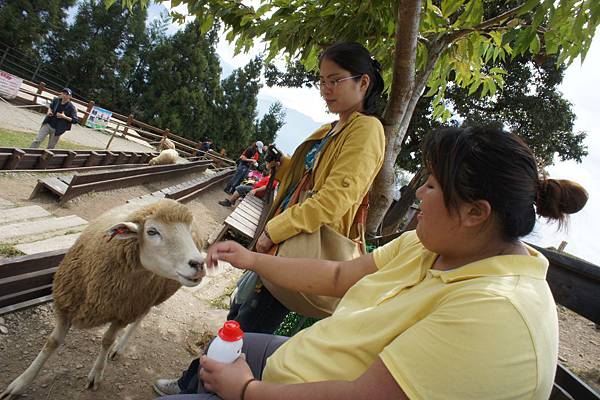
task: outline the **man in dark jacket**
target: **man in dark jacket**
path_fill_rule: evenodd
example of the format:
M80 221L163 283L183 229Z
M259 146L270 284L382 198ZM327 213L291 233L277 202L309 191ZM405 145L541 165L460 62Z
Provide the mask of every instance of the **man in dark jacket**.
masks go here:
M71 129L73 123L77 124L79 122L77 116L77 110L71 101L72 91L65 87L61 92L59 96L53 99L49 107L45 118L39 131L37 136L30 146L30 148L37 148L47 135L49 136L47 149L51 149L55 147L61 135L65 132Z

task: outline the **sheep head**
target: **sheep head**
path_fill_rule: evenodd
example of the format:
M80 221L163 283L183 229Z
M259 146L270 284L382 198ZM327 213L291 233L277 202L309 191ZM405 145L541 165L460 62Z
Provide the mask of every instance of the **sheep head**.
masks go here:
M110 227L107 232L111 239L124 240L137 240L139 249L139 261L144 268L160 276L178 281L185 286L196 286L205 275L204 259L193 240L192 226L193 216L185 206L175 201L166 199L144 207L134 212L125 220Z

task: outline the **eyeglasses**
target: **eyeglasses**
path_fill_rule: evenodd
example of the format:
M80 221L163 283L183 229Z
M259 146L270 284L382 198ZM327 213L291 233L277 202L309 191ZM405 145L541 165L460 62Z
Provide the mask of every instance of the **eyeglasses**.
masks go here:
M362 74L352 76L343 78L333 79L321 79L317 82L316 86L320 89L325 88L335 89L341 81L342 82L348 80L357 78L362 76Z

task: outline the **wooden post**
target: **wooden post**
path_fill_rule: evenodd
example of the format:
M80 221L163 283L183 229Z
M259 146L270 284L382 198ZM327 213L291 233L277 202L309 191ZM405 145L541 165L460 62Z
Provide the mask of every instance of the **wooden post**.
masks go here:
M561 242L558 248L558 251L563 252L566 247L566 245L569 243L566 241L561 241Z
M130 114L127 119L125 129L124 127L123 135L126 136L128 132L128 126L132 126L132 125L134 118L132 114Z
M67 168L71 166L77 154L77 153L73 151L69 151L67 156L64 161L62 165L63 168Z
M113 132L105 148L107 150L108 150L110 145L116 134L118 130L119 125L120 126L118 122L117 124L114 128Z
M41 95L43 92L45 88L45 83L43 82L39 82L37 86L37 88L36 95L34 95L33 102L33 104L37 104L37 95Z
M7 163L5 169L9 170L16 169L17 166L26 152L18 148L14 148L13 153Z
M94 106L94 101L89 101L85 112L84 117L81 122L81 125L84 126L86 125L87 121L92 110Z
M45 169L47 168L50 161L54 156L54 153L51 151L46 149L39 158L38 160L37 167L39 169Z

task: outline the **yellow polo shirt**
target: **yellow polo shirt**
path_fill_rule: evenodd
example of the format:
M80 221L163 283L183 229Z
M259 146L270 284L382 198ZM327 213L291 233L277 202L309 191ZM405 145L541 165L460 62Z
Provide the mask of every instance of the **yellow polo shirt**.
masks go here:
M411 399L547 399L551 390L556 367L558 347L558 325L555 305L545 278L548 262L540 253L528 247L530 255L503 255L475 262L450 271L430 270L437 255L424 248L413 231L376 250L373 255L378 271L363 278L348 291L332 316L321 321L291 338L268 359L263 376L264 381L283 383L297 383L330 380L353 380L362 375L379 356L400 386Z

